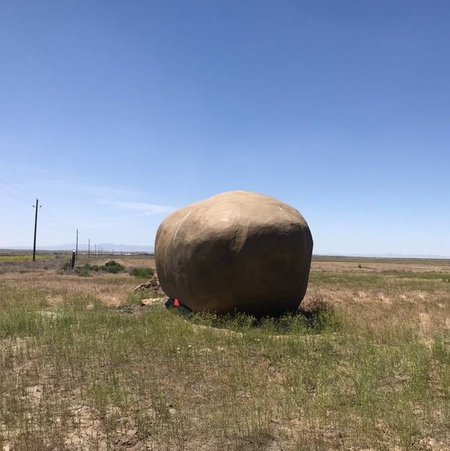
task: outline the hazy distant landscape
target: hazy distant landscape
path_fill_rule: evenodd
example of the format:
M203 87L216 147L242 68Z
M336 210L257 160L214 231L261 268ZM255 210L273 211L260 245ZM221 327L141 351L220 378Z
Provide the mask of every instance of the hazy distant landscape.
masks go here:
M154 247L150 245L133 245L106 243L94 244L90 246L90 251L93 252L97 249L102 249L105 253L122 252L141 252L154 253ZM49 246L37 246L37 250L42 251L72 251L76 247L74 243L70 244L64 244ZM3 250L32 250L32 246L9 246L0 248L0 252ZM78 245L78 251L88 251L88 245L83 243Z
M450 257L445 255L408 254L342 254L316 254L317 257L341 257L345 258L350 257L373 258L391 259L394 258L419 259L450 259ZM154 253L154 246L150 245L135 245L104 243L99 243L96 249L102 249L104 253L110 254L124 252L129 252L133 253L138 252L142 252L152 254ZM75 249L75 244L59 244L61 245L47 246L37 246L37 250L42 252L49 251L71 251ZM3 251L8 251L10 252L15 250L26 251L32 251L32 246L5 246L0 249L0 253ZM78 249L81 252L88 252L88 245L84 244L79 244ZM95 246L90 247L91 252L94 252Z

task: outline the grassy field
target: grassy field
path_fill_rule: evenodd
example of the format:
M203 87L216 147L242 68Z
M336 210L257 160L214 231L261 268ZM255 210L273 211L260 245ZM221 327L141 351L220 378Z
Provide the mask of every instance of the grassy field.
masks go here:
M142 274L141 268L155 266L151 258L116 258L127 270L116 274L83 266L87 261L77 262L78 272L67 270L66 259L45 258L34 262L17 259L0 260L0 451L87 450L377 450L450 450L450 260L396 260L317 257L313 263L309 287L300 314L255 325L250 317L220 318L209 315L186 318L160 304L141 307L140 300L150 294L136 294L133 290L142 280L130 274ZM90 266L103 266L107 259L89 259Z

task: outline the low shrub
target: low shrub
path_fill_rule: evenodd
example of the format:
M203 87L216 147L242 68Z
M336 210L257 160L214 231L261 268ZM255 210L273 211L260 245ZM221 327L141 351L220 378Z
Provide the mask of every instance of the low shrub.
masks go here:
M74 270L77 275L86 277L90 275L91 272L98 272L102 271L110 273L117 273L125 271L125 267L121 264L112 260L107 262L103 265L94 265L87 263L83 264L85 265L75 267ZM67 271L71 270L71 262L65 262L62 266L62 271Z
M119 263L113 260L106 262L100 269L110 273L116 273L121 272L125 270L125 267Z
M153 268L145 267L137 267L135 268L131 268L129 272L130 275L138 278L145 279L149 279L153 276L155 272Z

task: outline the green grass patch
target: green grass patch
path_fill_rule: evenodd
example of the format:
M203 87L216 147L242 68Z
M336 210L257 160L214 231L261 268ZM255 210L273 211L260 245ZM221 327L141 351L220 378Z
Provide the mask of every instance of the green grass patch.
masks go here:
M340 287L344 285L348 287L372 287L380 285L383 281L383 276L379 274L362 274L350 272L349 273L341 272L312 271L310 274L310 284L333 286Z
M147 267L134 267L129 270L129 274L134 277L136 277L142 279L149 279L154 276L155 271L153 268Z
M450 282L450 273L436 272L425 272L403 271L383 271L382 274L384 275L391 276L396 278L405 279L411 279L418 280L416 279L426 280Z
M5 262L15 262L28 261L32 261L33 259L32 255L0 255L0 263ZM46 255L36 255L35 258L37 260L48 260L50 256Z
M74 270L79 276L86 277L90 276L92 272L104 272L116 274L120 272L123 272L127 269L123 265L113 260L111 260L102 265L94 265L86 263L81 266L75 266ZM70 262L65 262L62 267L63 271L68 271L72 270Z
M309 449L317 448L323 438L321 429L338 428L349 446L372 446L376 443L378 449L390 449L393 443L400 443L402 449L407 449L428 431L421 418L428 412L445 411L448 401L448 373L450 364L441 342L435 341L432 349L416 340L401 339L389 346L378 346L369 339L344 328L337 335L334 327L311 327L298 316L275 320L267 319L256 326L253 318L243 315L231 318L202 318L196 324L163 308L154 308L138 315L122 314L97 307L88 311L69 305L52 310L14 308L0 312L2 337L12 339L11 345L4 341L0 352L3 364L0 370L2 402L0 412L8 430L26 430L37 420L43 442L49 441L51 433L63 434L77 426L72 404L85 406L98 423L103 439L112 446L121 438L120 418L125 418L141 440L157 440L157 449L182 449L184 443L199 437L210 440L221 449L263 449L261 443L283 440L285 427L300 442L308 436ZM45 397L37 407L28 395L29 387L41 386L46 380ZM12 380L12 374L26 364L28 369ZM434 419L434 428L444 428L444 422ZM55 418L66 418L65 423L55 423ZM36 416L36 409L42 413L44 417Z

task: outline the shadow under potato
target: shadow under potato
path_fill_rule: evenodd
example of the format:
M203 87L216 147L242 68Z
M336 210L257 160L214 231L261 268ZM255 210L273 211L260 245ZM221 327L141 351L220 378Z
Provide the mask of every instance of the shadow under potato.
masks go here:
M194 313L187 307L177 302L176 300L169 298L164 305L171 310L182 316L192 323L217 328L238 331L242 331L246 329L260 329L269 331L270 333L283 334L301 333L306 334L315 334L324 333L325 331L334 332L340 329L340 322L332 308L323 301L314 303L304 307L300 306L297 311L274 317L266 317L258 318L248 314L237 312L233 314L220 315L211 313Z

